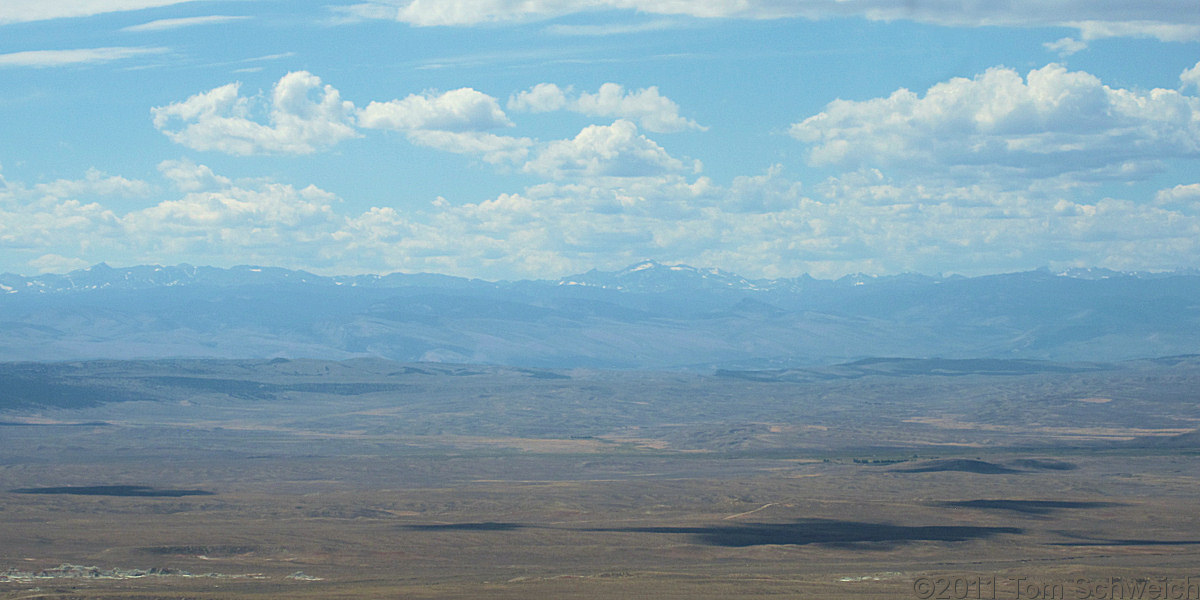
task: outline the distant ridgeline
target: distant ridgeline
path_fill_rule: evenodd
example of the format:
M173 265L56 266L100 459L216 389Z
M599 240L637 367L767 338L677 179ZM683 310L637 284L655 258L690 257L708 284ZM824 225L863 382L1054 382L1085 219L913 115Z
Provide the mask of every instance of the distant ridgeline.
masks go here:
M160 358L344 358L372 356L396 360L495 364L537 367L770 369L843 362L877 356L1104 361L1186 354L1200 351L1200 272L1124 273L1103 270L1037 271L980 277L903 275L887 277L748 279L722 271L648 261L617 271L591 271L553 281L492 282L431 274L364 275L329 277L277 268L243 267L143 266L116 269L103 264L64 275L0 275L0 361Z

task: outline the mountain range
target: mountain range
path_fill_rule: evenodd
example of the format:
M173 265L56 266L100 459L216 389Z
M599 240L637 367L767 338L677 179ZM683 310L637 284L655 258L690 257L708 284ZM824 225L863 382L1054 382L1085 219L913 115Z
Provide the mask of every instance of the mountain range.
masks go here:
M617 271L590 271L555 280L487 281L432 274L325 276L273 267L137 266L117 269L103 264L65 274L0 275L0 361L162 358L345 358L372 356L404 361L433 361L566 368L783 368L842 362L876 356L1111 361L1200 352L1200 272L1126 273L1099 269L1043 270L976 277L915 275L849 276L831 281L811 278L750 279L720 270L645 261Z

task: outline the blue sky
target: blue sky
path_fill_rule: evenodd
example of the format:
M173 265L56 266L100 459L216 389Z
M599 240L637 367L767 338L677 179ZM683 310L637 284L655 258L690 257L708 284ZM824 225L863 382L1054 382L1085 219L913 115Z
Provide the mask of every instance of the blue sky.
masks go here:
M552 278L593 268L614 269L644 259L726 269L750 277L908 272L980 274L1066 266L1156 271L1200 267L1200 12L1194 0L1014 0L1007 2L846 0L722 0L682 2L631 0L384 0L350 1L6 0L0 7L0 272L62 272L95 264L272 265L327 274L434 272L491 279Z

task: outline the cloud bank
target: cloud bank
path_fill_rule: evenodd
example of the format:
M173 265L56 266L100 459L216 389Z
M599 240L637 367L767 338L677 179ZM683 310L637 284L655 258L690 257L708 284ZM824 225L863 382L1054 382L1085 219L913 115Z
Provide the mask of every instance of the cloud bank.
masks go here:
M0 190L0 247L38 270L66 269L103 260L139 263L265 264L327 272L431 271L497 279L557 276L593 268L617 268L645 257L719 267L752 276L790 276L805 272L826 278L859 272L943 271L976 274L1046 266L1097 266L1115 269L1170 269L1194 264L1200 256L1200 183L1164 189L1151 204L1116 197L1089 201L977 186L938 188L895 180L870 169L819 183L807 195L777 167L724 186L670 171L636 178L542 183L483 201L456 205L439 199L414 212L379 205L362 212L347 211L335 195L311 185L301 187L267 180L235 181L185 159L161 163L161 185L92 172L82 179L28 187L7 181ZM119 212L109 207L107 197L144 197L162 187L166 198L141 209Z

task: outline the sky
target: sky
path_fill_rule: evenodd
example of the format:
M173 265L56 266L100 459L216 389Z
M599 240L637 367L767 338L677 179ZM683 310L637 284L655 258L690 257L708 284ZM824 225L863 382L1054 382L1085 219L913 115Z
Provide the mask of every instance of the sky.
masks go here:
M837 277L848 274L981 274L1071 267L1158 271L1200 267L1200 9L1195 0L352 0L4 0L0 5L0 273L61 273L95 264L265 265L330 274L433 272L487 279L549 279L594 269L613 270L645 259L718 268L749 277Z

